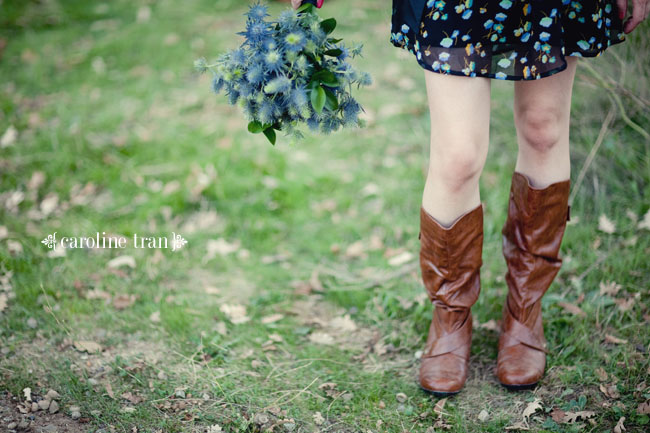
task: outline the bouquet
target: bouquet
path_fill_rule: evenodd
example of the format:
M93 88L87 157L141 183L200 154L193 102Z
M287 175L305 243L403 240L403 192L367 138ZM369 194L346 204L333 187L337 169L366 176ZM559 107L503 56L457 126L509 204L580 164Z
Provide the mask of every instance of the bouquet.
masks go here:
M245 31L236 34L244 36L245 40L240 47L219 56L211 65L203 58L196 61L195 66L201 73L209 70L213 73L212 88L215 93L225 92L231 105L239 104L248 121L248 130L252 133L263 133L273 145L276 141L276 130L283 130L289 135L303 137L298 125L306 123L310 130L325 133L336 131L341 127L362 124L358 116L363 109L350 93L354 84L358 87L371 84L370 74L356 70L347 60L361 54L362 46L346 47L341 41L330 36L336 26L336 20L332 18L321 20L312 4L304 4L296 10L284 10L275 22L268 20L268 7L258 2L248 8Z

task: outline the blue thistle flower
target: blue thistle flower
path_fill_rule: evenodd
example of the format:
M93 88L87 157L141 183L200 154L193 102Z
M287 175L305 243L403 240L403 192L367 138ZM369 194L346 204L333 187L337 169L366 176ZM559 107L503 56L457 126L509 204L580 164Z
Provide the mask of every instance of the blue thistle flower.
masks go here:
M274 116L273 118L274 107L271 99L265 99L259 107L257 111L257 117L260 122L264 124L270 124L274 123Z
M268 51L276 50L278 47L277 43L275 41L272 37L269 37L262 42L262 45L265 50Z
M298 109L302 109L304 107L308 105L309 101L306 90L303 86L295 88L291 91L290 98L291 104Z
M298 52L302 50L306 45L307 39L304 33L300 31L294 31L287 34L284 38L284 47L288 50L294 52Z
M226 90L230 106L231 105L235 105L240 96L238 91L236 90L235 90L233 86L228 86Z
M212 80L212 89L215 93L219 93L223 87L224 85L224 81L217 75L215 75Z
M285 10L279 15L278 22L282 28L287 29L293 29L298 26L299 21L297 13L293 10L289 9Z
M359 80L359 84L364 86L371 85L372 83L372 78L369 73L365 72L364 72L360 74Z
M360 105L353 99L349 97L342 105L341 103L341 107L343 114L343 122L345 125L350 124L357 123L358 115L361 109Z
M256 44L261 42L265 40L270 37L272 33L267 23L260 21L249 21L245 32L236 33L244 36L249 44Z
M241 98L247 98L253 94L254 88L246 82L240 82L237 87L238 90Z
M232 66L241 66L245 64L246 62L246 55L243 49L239 48L240 49L233 50L230 55L228 59L228 64Z
M264 72L262 64L257 63L248 70L246 74L246 78L248 82L255 85L261 83L264 79Z
M351 53L352 57L354 57L360 55L361 55L363 45L361 44L359 44L352 48Z
M249 121L254 120L255 116L255 106L254 102L246 99L241 99L242 107L244 114Z
M283 101L283 98L274 98L271 100L273 104L273 115L277 118L281 118L283 114L286 109L286 105Z
M245 14L250 20L255 21L262 21L265 17L269 16L268 11L268 7L258 2L258 3L249 6L249 11Z
M340 124L340 120L335 117L328 117L322 120L321 124L320 129L322 133L327 134L334 132L339 129Z
M309 129L314 132L318 131L320 125L320 121L316 116L315 113L313 116L308 119L307 119L306 123Z
M282 53L278 50L271 50L264 55L264 63L266 67L268 72L279 72L282 68L284 64L283 57Z

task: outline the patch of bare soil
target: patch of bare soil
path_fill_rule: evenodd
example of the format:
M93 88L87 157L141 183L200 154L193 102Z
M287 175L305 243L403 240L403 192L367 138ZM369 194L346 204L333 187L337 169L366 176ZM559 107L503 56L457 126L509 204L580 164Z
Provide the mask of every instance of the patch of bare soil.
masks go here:
M83 419L79 420L74 420L68 415L64 413L60 410L55 413L51 413L47 410L41 410L24 414L18 408L23 406L24 401L8 392L4 392L0 394L0 431L5 432L23 432L46 433L72 433L87 432L93 429L89 425L82 423Z

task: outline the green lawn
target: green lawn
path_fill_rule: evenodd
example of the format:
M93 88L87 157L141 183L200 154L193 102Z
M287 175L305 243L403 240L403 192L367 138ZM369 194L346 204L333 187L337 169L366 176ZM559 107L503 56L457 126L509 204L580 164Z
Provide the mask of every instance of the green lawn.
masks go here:
M330 1L321 14L338 18L337 35L364 44L364 56L354 63L374 76L374 84L356 94L366 110L367 127L294 142L280 134L274 148L261 135L248 134L244 117L221 96L210 94L210 77L197 75L191 66L197 57L211 58L238 45L247 3L233 0L129 1L1 1L0 7L0 86L0 426L24 423L37 431L56 425L61 431L356 432L502 432L507 427L556 432L611 431L620 421L630 433L647 429L650 394L649 330L650 242L650 24L645 23L598 59L580 59L572 109L572 216L561 248L565 263L544 300L545 329L550 346L546 376L536 390L514 393L501 388L494 376L497 336L495 328L506 292L500 235L517 148L512 116L513 82L493 81L491 143L480 194L486 206L482 293L473 310L475 322L470 378L461 394L440 403L417 388L418 351L423 349L431 314L417 268L419 211L428 158L429 123L422 71L411 55L389 44L390 1ZM189 242L180 250L78 248L51 252L40 241L55 231L59 237L99 234L166 237L178 232ZM27 387L35 403L55 389L60 410L25 413ZM274 2L273 15L287 5Z

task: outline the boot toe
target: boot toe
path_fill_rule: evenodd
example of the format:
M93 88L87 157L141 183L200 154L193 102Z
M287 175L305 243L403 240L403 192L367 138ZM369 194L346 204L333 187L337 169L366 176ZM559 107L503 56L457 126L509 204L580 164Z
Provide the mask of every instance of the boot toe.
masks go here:
M512 387L528 387L533 386L540 380L543 375L545 366L545 353L528 347L522 344L518 344L504 349L499 353L499 357L497 365L497 377L502 385Z
M466 361L460 359L456 356L451 354L445 354L434 357L423 358L420 369L420 384L423 389L435 393L456 393L462 389L466 379Z

